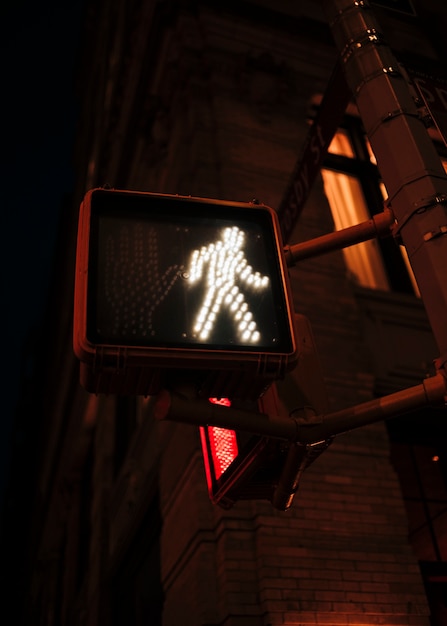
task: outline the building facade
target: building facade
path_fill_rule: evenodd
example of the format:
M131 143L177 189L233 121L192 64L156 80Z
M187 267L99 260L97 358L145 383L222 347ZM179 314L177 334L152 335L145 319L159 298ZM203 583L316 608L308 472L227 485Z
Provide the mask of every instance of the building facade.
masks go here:
M154 420L152 398L89 393L79 384L79 365L72 351L73 287L78 207L87 190L107 184L115 188L248 202L255 198L276 210L281 204L295 166L334 71L338 56L324 7L321 2L192 2L99 0L87 3L78 85L80 108L74 159L78 179L73 201L64 213L58 268L47 323L52 339L34 387L29 390L40 423L33 484L18 497L22 479L17 473L8 523L22 534L22 558L13 559L14 600L25 624L109 626L284 626L316 624L336 625L437 626L447 623L447 474L445 410L429 408L340 434L304 474L291 509L279 512L266 500L240 501L227 510L209 502L198 427ZM416 384L433 373L433 362L439 355L418 291L394 237L346 250L338 250L301 261L289 269L295 310L309 320L315 337L330 410L349 407ZM290 233L288 244L303 242L366 219L383 210L386 192L353 98L349 99L326 157ZM447 14L443 2L370 2L389 44L401 61L441 79L446 58L442 43ZM439 131L427 120L427 128L443 162L447 157ZM17 415L30 415L31 400L24 399Z

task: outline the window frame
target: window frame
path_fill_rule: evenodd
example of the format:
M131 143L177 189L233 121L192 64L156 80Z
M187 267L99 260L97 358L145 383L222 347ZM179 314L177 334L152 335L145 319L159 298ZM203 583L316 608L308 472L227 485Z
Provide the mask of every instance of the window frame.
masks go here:
M345 132L353 149L354 157L350 157L329 152L326 157L322 169L346 174L357 179L362 190L366 208L370 217L382 212L384 208L384 200L381 188L381 178L379 170L376 164L371 161L371 153L368 149L368 140L359 118L346 114L339 131ZM398 293L405 293L415 295L415 289L396 240L392 236L377 238L378 246L385 270L389 285L389 290Z

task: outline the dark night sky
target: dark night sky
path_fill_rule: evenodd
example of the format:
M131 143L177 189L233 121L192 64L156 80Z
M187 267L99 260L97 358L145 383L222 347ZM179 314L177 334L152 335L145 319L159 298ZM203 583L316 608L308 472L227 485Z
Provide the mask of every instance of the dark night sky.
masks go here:
M72 169L71 160L76 110L74 95L74 69L80 29L82 0L44 0L38 3L27 0L15 0L0 6L2 79L2 197L2 292L3 296L2 395L0 461L1 500L10 457L12 416L18 399L23 347L32 333L38 331L44 313L62 198L72 190L75 174Z

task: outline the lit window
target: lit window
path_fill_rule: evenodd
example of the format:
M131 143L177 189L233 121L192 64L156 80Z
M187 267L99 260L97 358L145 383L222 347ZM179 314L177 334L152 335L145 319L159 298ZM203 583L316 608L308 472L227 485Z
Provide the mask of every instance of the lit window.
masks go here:
M368 140L361 128L358 120L348 120L345 128L340 128L331 142L322 175L325 191L331 210L336 231L370 220L373 214L382 212L388 194L379 174L375 157ZM346 266L349 274L356 283L363 287L387 291L409 292L419 296L419 290L404 246L398 246L392 237L366 241L343 249ZM447 172L447 161L443 164Z
M344 129L339 129L332 140L329 149L330 153L352 158L355 158L355 154L349 137L347 133Z
M360 183L356 178L350 175L329 170L322 170L325 191L330 205L336 230L340 230L370 219ZM351 275L361 286L385 290L389 290L389 285L378 248L377 241L373 239L343 249L346 265Z

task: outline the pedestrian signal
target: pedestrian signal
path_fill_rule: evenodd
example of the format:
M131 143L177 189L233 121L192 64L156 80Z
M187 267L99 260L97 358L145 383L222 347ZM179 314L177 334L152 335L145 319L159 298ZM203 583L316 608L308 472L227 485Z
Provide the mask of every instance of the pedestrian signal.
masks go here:
M163 401L164 419L171 413L169 419L187 421L189 416L202 416L200 434L208 492L211 502L225 508L231 508L238 500L269 500L276 509L284 511L291 507L299 487L303 473L331 444L333 437L329 436L320 440L319 434L313 440L312 427L321 425L321 417L329 412L329 405L322 371L310 323L305 316L296 313L295 320L300 348L300 356L297 366L281 380L275 381L258 400L250 405L233 404L229 398L208 398L211 403L225 406L224 411L203 413L198 403L177 403ZM294 425L293 440L267 436L262 426L270 421L277 424L284 419ZM306 441L299 441L300 426L306 432ZM247 409L253 414L255 421L246 417ZM246 411L239 412L241 407Z
M266 386L296 365L297 353L289 286L276 213L265 205L106 189L89 190L81 204L78 235L75 289L74 350L81 362L81 381L88 391L153 395L173 377L193 379L209 397L259 395Z

